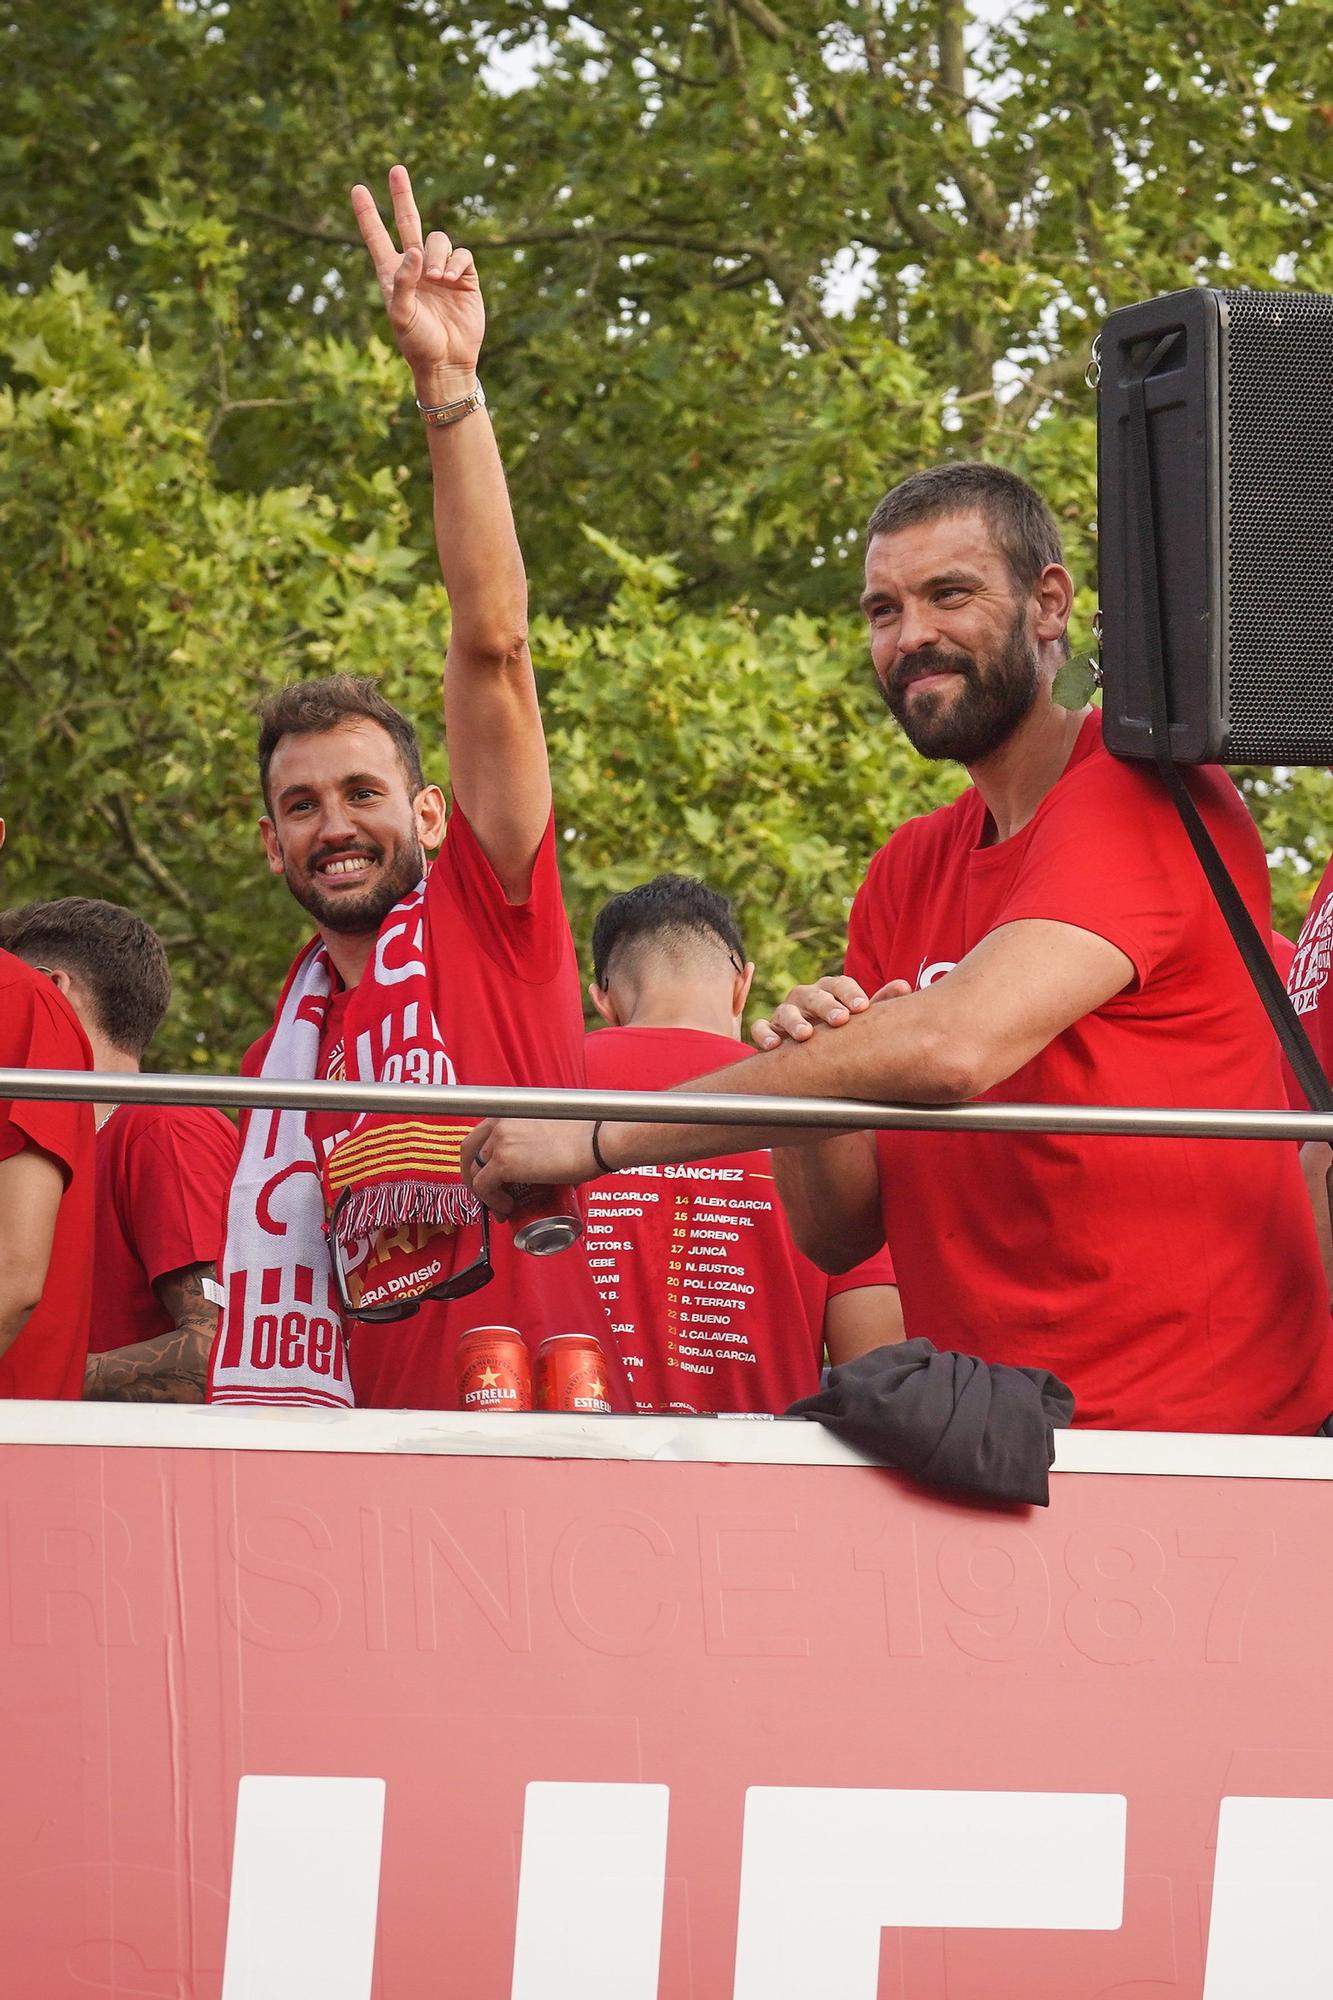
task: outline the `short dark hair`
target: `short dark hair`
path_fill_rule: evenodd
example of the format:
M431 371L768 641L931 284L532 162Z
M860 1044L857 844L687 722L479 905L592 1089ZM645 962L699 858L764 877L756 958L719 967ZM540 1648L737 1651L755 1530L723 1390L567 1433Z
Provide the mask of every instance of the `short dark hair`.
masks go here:
M266 806L270 806L268 778L273 754L283 736L324 733L350 720L367 719L379 724L391 738L405 772L412 798L422 790L425 782L418 736L413 724L383 695L374 677L338 673L321 679L291 683L265 697L259 707L260 729L258 747L260 778Z
M600 909L593 926L592 951L596 984L604 988L611 958L625 947L642 942L657 944L711 939L744 962L744 948L731 903L698 879L668 872L612 898Z
M886 493L872 512L867 527L867 541L922 522L978 510L982 514L1020 592L1031 591L1046 565L1063 563L1061 536L1052 512L1033 486L1009 470L977 460L940 463L910 476Z
M170 969L162 943L148 923L124 907L96 899L68 898L34 903L0 914L0 945L26 962L61 970L78 979L90 994L99 1030L116 1049L141 1058L165 1016L171 995Z

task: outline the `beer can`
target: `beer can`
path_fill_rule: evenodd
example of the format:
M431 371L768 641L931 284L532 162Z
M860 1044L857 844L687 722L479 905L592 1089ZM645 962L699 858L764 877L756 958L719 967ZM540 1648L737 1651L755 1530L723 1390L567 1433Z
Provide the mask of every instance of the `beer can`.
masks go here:
M608 1370L602 1347L596 1338L590 1335L571 1333L551 1336L542 1341L537 1351L535 1366L536 1407L541 1410L585 1413L611 1413Z
M543 1257L566 1250L581 1238L583 1231L582 1217L572 1188L543 1185L516 1184L506 1189L514 1202L514 1243L516 1248L530 1255Z
M521 1333L513 1327L497 1325L471 1328L460 1338L456 1352L456 1373L459 1408L466 1410L527 1411L533 1408L531 1359Z

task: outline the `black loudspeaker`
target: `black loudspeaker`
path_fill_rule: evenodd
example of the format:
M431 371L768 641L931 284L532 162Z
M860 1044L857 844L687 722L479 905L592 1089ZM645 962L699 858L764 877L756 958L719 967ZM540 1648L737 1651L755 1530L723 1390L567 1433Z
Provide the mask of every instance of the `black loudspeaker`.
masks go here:
M1198 289L1170 294L1111 314L1101 334L1098 445L1100 589L1105 741L1117 756L1151 757L1149 672L1152 638L1144 584L1142 456L1134 434L1137 398L1143 395L1173 760L1186 763L1333 764L1333 295Z

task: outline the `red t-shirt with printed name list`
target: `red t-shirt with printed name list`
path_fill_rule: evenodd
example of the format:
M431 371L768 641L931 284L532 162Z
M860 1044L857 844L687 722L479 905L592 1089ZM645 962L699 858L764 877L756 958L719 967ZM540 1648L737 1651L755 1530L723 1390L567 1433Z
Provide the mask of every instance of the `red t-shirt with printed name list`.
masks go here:
M219 1263L225 1232L227 1197L239 1153L236 1129L222 1113L211 1108L146 1104L118 1105L96 1133L95 1264L97 1305L89 1351L98 1353L154 1338L173 1329L174 1321L157 1296L153 1285L171 1273L200 1263Z
M1155 1430L1312 1433L1333 1410L1333 1347L1312 1218L1294 1147L1278 1142L907 1131L879 1136L884 1221L911 1330L988 1361L1049 1367L1074 1389L1078 1424ZM987 845L992 823L977 791L901 828L875 858L851 913L846 971L869 992L897 977L920 989L943 976L991 931L1023 918L1059 921L1105 937L1130 959L1135 975L1124 991L1062 1033L986 1097L987 1101L1272 1109L1285 1103L1276 1039L1171 803L1151 768L1110 757L1095 712L1084 722L1068 765L1023 831ZM1270 929L1268 873L1261 843L1236 789L1222 771L1200 768L1186 780L1259 927Z
M91 1104L36 1100L0 1101L0 1160L11 1159L30 1145L53 1157L65 1178L44 1290L38 1303L0 1363L0 1398L80 1399L88 1349L93 1276L94 1119ZM0 949L0 1068L92 1070L92 1052L76 1015L48 977Z
M778 1413L819 1386L826 1300L844 1292L896 1281L887 1251L835 1279L825 1275L793 1244L777 1192L769 1152L753 1151L682 1165L626 1169L583 1188L589 1259L641 1411ZM586 1037L588 1086L601 1089L664 1090L743 1060L752 1053L732 1038L688 1028L606 1027Z
M554 825L549 822L534 864L529 895L520 903L510 903L464 814L455 804L450 813L445 841L429 872L424 911L425 949L432 987L432 1006L459 1082L579 1089L584 1086L582 991L558 873ZM633 1407L615 1343L589 1270L584 1243L543 1259L515 1250L509 1224L495 1223L492 1232L493 1281L462 1301L427 1303L409 1319L385 1324L350 1323L350 1369L359 1407L456 1409L455 1349L459 1338L472 1327L501 1323L519 1329L533 1352L549 1334L592 1333L607 1354L613 1408L628 1413ZM344 1074L342 1021L351 995L335 992L321 1036L319 1074L336 1079ZM449 1269L461 1268L479 1252L479 1228L474 1225L457 1232ZM310 1128L318 1146L345 1129L336 1114L311 1114ZM241 1073L258 1074L272 1031L248 1050Z

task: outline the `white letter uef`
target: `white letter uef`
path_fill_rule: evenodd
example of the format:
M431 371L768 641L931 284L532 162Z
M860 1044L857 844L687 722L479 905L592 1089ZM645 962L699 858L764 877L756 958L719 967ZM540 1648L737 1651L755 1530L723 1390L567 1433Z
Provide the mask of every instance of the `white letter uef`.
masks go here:
M1119 1794L752 1787L746 1799L734 2000L808 2000L815 1994L837 1995L839 2000L876 2000L881 1930L886 1927L1116 1930L1122 1921L1126 1806Z

